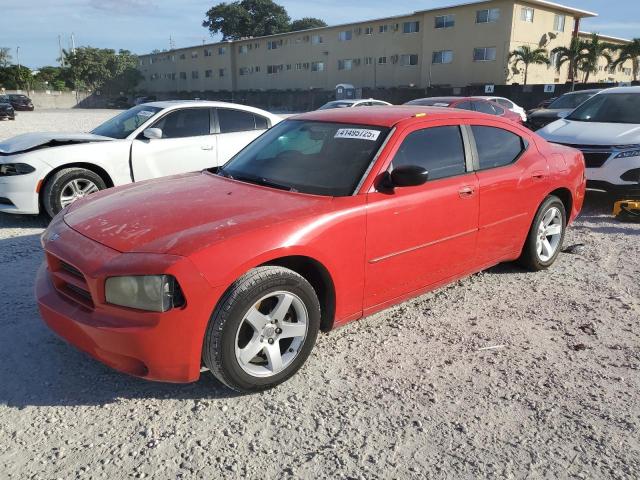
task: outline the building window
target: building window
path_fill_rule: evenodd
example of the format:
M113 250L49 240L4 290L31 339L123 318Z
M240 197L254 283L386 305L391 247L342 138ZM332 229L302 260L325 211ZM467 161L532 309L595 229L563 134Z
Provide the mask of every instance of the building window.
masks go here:
M495 61L496 57L496 47L483 47L481 48L475 48L473 57L474 61Z
M283 65L268 65L267 68L267 74L274 74L279 73L283 71L284 67Z
M204 55L205 57L209 57L212 56L213 52L211 49L204 49Z
M369 65L373 64L373 57L365 57L364 61L365 65Z
M240 54L244 54L248 53L248 46L246 45L240 45L238 49L238 50Z
M343 60L338 60L338 70L352 70L353 66L353 60L351 59L345 59Z
M197 71L192 71L191 74L191 78L194 79L198 79L199 77L199 72Z
M418 55L416 54L404 54L400 56L400 64L403 66L413 66L418 64Z
M224 68L220 68L218 73L221 78L226 76L226 70Z
M186 72L180 72L179 77L181 80L185 80L187 79L187 75Z
M364 30L364 34L367 35L372 35L373 33L373 27L366 27Z
M493 9L488 9L478 10L476 13L476 23L489 23L498 22L500 15L500 9L495 8Z
M534 9L530 7L522 7L521 10L521 20L525 22L533 23L534 17Z
M384 33L388 32L388 27L390 27L386 24L384 25L380 25L379 28L379 33Z
M411 22L404 22L403 27L403 33L414 33L419 32L419 21L413 21Z
M211 70L205 70L205 78L211 78L213 75L213 71Z
M323 62L312 62L311 66L311 70L315 72L320 72L325 70L325 63Z
M198 58L198 52L194 51L192 51L191 54L191 58L193 59Z
M221 55L225 55L226 53L226 47L219 47L218 50L218 54Z
M554 20L554 30L558 32L564 32L565 28L565 24L566 16L564 15L560 15L556 14Z
M239 75L242 76L248 75L250 72L248 67L240 67L239 70Z
M378 58L378 64L383 65L383 64L387 64L387 57L385 56L383 56Z
M549 59L550 61L549 66L552 68L557 69L560 56L560 52L554 52L550 54Z
M323 37L320 35L313 35L311 38L311 42L313 45L322 44L323 42Z
M448 15L436 16L435 19L435 27L436 29L445 28L450 28L455 26L455 17L452 13Z
M352 38L352 31L350 30L346 30L348 31L340 31L338 37L339 41L350 41Z
M182 60L185 60L186 59L186 55L185 53L181 53L179 58Z
M254 69L255 72L258 73L261 71L261 67L259 66L255 66Z
M282 44L282 40L273 40L267 42L267 49L270 50L274 50L279 48Z
M450 50L445 50L441 51L433 51L432 62L434 64L441 64L452 63L453 57L453 52Z

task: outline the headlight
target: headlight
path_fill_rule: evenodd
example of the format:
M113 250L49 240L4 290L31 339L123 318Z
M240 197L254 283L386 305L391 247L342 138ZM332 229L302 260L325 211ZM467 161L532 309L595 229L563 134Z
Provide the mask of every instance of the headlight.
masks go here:
M632 150L628 151L622 152L615 156L614 158L626 158L640 156L640 150Z
M11 176L27 174L34 172L35 168L30 165L22 163L8 163L6 164L0 164L0 176Z
M105 285L105 291L106 301L111 304L143 310L159 312L166 312L172 308L182 306L184 302L184 298L177 282L173 276L167 275L150 275L148 276L124 276L107 278Z

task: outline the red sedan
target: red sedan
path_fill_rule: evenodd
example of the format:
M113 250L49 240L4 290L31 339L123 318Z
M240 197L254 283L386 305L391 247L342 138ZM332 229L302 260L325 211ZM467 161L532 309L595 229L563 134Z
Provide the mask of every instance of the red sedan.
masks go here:
M429 97L409 101L404 105L421 106L430 106L454 108L478 112L505 118L519 124L523 124L522 117L517 113L507 109L495 102L475 97Z
M37 276L36 295L43 319L61 337L117 370L152 380L186 382L198 380L203 365L230 388L246 392L272 387L291 377L308 358L319 331L327 331L496 264L516 260L531 270L546 269L557 259L567 225L580 213L585 191L584 161L580 151L552 144L512 122L467 111L417 107L381 107L374 110L344 109L312 112L286 120L266 132L220 169L159 179L100 192L73 204L56 216L42 237L46 258Z

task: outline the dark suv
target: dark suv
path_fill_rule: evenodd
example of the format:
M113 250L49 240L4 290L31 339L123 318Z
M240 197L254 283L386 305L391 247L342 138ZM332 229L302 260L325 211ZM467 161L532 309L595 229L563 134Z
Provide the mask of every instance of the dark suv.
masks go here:
M10 100L7 95L0 95L0 119L6 119L15 120L15 112Z
M32 111L34 110L34 106L31 99L25 95L21 94L9 94L8 96L12 105L15 110L19 110Z

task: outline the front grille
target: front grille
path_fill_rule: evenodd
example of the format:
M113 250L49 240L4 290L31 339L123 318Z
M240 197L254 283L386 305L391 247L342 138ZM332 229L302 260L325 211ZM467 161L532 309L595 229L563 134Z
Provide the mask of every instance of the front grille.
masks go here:
M603 166L605 162L609 159L613 152L612 146L602 145L604 146L577 144L569 144L563 143L562 145L577 149L582 151L584 155L586 168L599 168Z
M59 258L47 252L47 257L52 283L58 291L68 299L88 309L94 309L94 304L88 284L85 277L79 269Z

